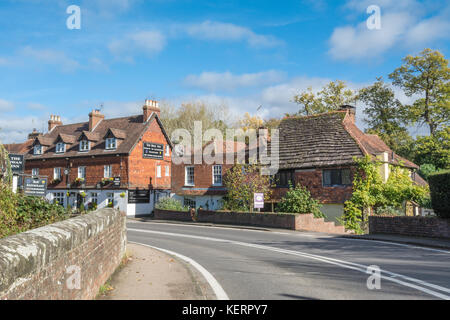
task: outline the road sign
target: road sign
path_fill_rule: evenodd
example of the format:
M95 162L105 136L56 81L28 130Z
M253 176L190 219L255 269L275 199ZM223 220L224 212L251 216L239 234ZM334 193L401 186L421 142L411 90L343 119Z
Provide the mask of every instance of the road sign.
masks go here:
M143 157L145 158L158 159L163 159L164 145L162 144L153 143L149 142L144 142L143 145Z
M24 169L24 157L23 155L15 154L9 154L9 158L11 165L11 169L13 174L18 174L23 173Z
M264 208L264 193L254 193L254 208L260 208L258 209Z
M42 197L45 196L47 188L47 178L40 178L26 177L24 180L24 191L25 195Z

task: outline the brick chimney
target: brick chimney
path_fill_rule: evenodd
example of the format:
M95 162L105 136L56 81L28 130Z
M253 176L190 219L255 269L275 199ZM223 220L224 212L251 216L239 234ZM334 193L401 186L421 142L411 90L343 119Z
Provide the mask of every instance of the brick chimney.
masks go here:
M339 107L340 110L347 111L347 118L353 123L355 123L356 109L356 107L355 106L347 105L343 105Z
M99 123L103 120L105 116L100 113L100 110L96 109L95 109L90 113L89 114L89 131L93 131Z
M143 108L143 122L147 122L153 111L154 112L158 115L159 118L160 114L160 110L158 101L146 99Z
M30 139L34 139L38 136L43 134L39 132L38 132L35 127L32 132L32 134L31 132L28 136L29 141Z
M48 122L48 131L51 132L55 127L63 124L61 120L60 116L55 115L51 115L50 118L50 120Z

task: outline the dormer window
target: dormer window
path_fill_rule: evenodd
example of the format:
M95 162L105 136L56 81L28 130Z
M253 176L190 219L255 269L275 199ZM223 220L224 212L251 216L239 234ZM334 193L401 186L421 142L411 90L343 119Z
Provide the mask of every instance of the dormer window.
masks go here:
M89 151L90 149L90 141L86 140L81 140L80 142L80 146L79 151Z
M43 151L42 145L38 144L34 146L34 155L41 155L42 153L42 149Z
M115 149L116 149L117 145L117 141L116 138L107 138L106 141L106 149L110 150Z
M66 150L66 144L62 142L60 142L56 144L56 153L64 153Z

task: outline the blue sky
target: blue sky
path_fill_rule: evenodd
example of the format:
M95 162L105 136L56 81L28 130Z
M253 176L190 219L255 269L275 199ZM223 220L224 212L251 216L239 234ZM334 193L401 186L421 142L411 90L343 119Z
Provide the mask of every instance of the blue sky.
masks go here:
M34 127L39 130L46 129L50 113L60 115L65 123L86 120L89 111L103 103L103 112L109 117L140 113L144 98L153 98L177 106L186 101L204 101L214 105L227 104L236 117L247 111L254 114L260 105L259 115L266 118L280 116L287 112L296 112L296 106L291 101L294 94L311 86L316 90L330 80L342 79L355 89L372 83L378 75L385 77L400 65L402 57L408 54L417 54L426 47L437 49L448 56L450 28L450 6L448 1L380 0L315 1L311 0L285 1L230 1L96 0L1 0L0 5L0 129L0 140L5 143L21 141ZM67 15L66 10L69 5L78 5L81 9L81 30L69 30L66 26ZM369 30L366 25L368 5L377 4L381 9L381 30ZM363 126L361 119L363 106L358 106L358 123ZM398 97L405 102L411 101L397 90Z

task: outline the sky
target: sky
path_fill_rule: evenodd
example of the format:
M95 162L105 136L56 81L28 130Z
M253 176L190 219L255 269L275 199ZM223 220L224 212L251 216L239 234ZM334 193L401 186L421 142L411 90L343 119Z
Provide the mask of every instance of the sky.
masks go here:
M294 95L309 87L318 90L330 80L344 80L353 90L372 84L380 75L388 82L388 74L401 65L401 59L409 54L416 55L425 48L440 50L447 58L450 44L450 1L372 0L325 1L321 0L273 1L92 0L0 0L0 142L7 143L24 141L33 128L45 132L50 114L60 115L64 123L87 121L89 111L101 107L107 118L139 114L145 99L154 99L178 107L182 102L201 101L214 105L228 105L234 118L246 112L265 118L280 117L285 113L295 113L299 108L291 101ZM380 7L380 28L369 29L366 22L374 13L366 10L372 5ZM80 7L80 29L67 28L74 11L66 11L71 4ZM364 129L362 105L357 104L357 124ZM396 96L405 104L412 100L396 88ZM414 135L424 129L412 129Z

